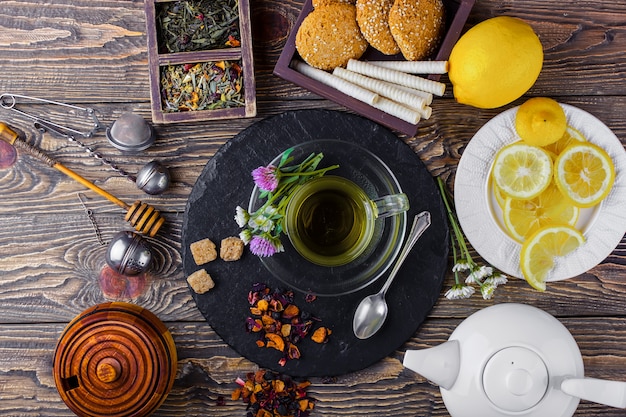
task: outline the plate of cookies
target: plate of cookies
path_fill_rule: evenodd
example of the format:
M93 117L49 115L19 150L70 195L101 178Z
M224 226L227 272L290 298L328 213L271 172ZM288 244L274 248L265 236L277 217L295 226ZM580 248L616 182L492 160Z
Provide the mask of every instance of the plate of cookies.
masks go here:
M412 136L416 134L419 121L431 117L433 99L445 94L445 84L439 81L442 74L447 73L447 59L466 22L475 0L307 0L288 38L274 70L275 75L292 82L393 130Z

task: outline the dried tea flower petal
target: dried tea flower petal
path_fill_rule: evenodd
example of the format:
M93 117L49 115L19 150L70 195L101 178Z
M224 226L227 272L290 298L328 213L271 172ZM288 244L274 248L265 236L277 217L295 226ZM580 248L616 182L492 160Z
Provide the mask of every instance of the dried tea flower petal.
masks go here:
M328 340L328 336L332 333L328 328L324 327L319 327L321 328L316 329L311 337L312 340L317 343L326 343Z
M314 408L314 401L306 394L306 388L310 385L309 381L296 382L288 376L261 369L254 373L247 373L245 382L242 378L236 378L237 388L230 394L233 401L241 398L244 403L248 404L248 416L261 417L307 417Z
M294 295L292 290L283 291L279 289L271 290L266 284L256 283L248 294L251 315L246 320L246 330L250 333L255 333L259 336L255 342L258 347L272 348L281 352L283 356L277 362L283 367L288 360L300 359L301 354L298 343L308 337L315 324L320 320L309 313L300 309L294 302ZM328 337L331 333L330 329L321 326L313 334L312 339L317 343L324 343L328 341Z

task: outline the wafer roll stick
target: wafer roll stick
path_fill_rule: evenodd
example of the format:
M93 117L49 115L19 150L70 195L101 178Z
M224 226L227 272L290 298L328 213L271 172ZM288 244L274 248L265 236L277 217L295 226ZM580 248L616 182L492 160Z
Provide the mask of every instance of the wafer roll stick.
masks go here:
M411 74L444 74L448 72L448 61L366 61L369 63L377 66Z
M381 97L380 100L373 104L372 106L386 113L413 124L417 124L421 118L421 114L417 111L404 106L398 103L388 99L384 97Z
M400 89L391 84L386 83L380 80L368 77L352 71L347 70L340 67L334 69L333 74L347 81L379 94L381 96L416 109L421 109L425 107L426 103L424 98Z
M379 100L379 96L377 93L367 90L327 72L313 67L305 63L294 60L291 66L297 71L313 79L338 90L345 94L370 105Z
M417 90L417 89L404 86L397 84L392 83L385 81L380 81L386 84L388 84L397 88L410 93L417 96L424 98L426 104L428 107L431 103L432 105L433 98L433 94L421 90Z
M4 123L0 123L0 139L30 154L51 167L56 169L93 191L127 211L125 218L136 230L147 234L154 237L163 224L165 220L157 210L147 204L137 201L131 206L104 190L47 155L41 150L19 138L19 135Z
M420 114L423 119L428 119L431 117L432 113L432 108L429 106L425 106L424 108L416 110L420 113Z
M443 96L445 89L445 84L417 76L386 68L381 67L362 61L352 59L348 61L347 69L370 77L379 79L393 83L402 85L431 93L439 96Z

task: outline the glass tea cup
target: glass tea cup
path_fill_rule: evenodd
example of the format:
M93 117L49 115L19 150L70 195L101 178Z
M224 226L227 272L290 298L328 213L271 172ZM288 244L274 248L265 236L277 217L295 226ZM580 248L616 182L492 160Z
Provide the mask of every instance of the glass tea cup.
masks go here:
M354 182L343 177L329 174L305 182L293 193L286 208L285 221L285 231L297 252L307 260L320 266L333 267L344 265L355 260L368 248L374 235L376 219L381 219L407 211L409 207L408 197L403 193L388 195L372 199Z
M372 284L388 270L400 251L406 233L407 211L386 217L379 217L375 220L372 235L364 250L353 260L344 264L335 266L324 266L310 261L300 254L287 236L283 235L281 239L285 251L269 257L260 257L260 261L267 271L282 282L286 287L308 294L314 294L320 296L338 296L352 293ZM344 178L356 184L372 201L381 197L404 193L392 170L376 155L356 143L338 139L317 139L294 145L290 155L296 164L309 156L320 152L324 155L319 168L337 164L339 167L328 172L321 178L332 175ZM264 201L260 198L261 190L256 186L251 193L248 209L251 213L263 205ZM269 163L276 166L280 163L282 152Z

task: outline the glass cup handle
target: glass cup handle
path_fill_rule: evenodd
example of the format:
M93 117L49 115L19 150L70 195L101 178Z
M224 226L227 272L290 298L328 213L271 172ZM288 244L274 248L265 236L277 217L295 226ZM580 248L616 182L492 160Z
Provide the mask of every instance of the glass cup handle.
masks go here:
M372 202L375 207L376 218L384 218L404 212L409 209L409 201L407 195L404 193L389 195L372 200Z

